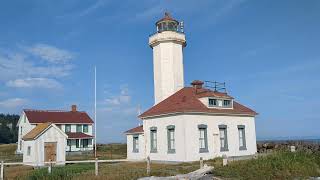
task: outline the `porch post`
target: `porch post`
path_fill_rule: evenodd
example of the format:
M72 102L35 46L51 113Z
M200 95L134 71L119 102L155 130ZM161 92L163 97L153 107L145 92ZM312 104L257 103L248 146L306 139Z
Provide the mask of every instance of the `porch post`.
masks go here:
M0 176L0 180L4 180L4 161L1 161L1 169Z

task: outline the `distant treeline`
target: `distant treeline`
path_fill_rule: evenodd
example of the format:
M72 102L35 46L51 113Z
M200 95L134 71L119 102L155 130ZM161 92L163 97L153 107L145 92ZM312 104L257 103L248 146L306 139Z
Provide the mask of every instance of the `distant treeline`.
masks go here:
M1 114L0 115L0 144L16 143L17 142L18 134L18 129L16 126L19 119L19 115Z

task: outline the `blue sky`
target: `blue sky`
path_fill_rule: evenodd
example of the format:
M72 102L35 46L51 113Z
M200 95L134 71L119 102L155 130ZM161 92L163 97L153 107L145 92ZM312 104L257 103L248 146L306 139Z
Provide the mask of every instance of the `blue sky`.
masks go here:
M259 114L256 120L257 138L293 137L300 136L320 136L319 128L320 124L320 44L320 1L316 0L305 1L301 0L263 1L241 0L204 0L200 1L170 0L113 1L107 0L60 1L36 0L25 1L12 0L0 2L0 113L20 113L23 108L42 109L69 109L71 104L77 104L79 109L86 111L92 116L94 99L94 66L97 66L98 84L97 88L98 108L98 142L117 142L124 141L123 131L138 125L139 121L136 117L138 106L145 110L153 105L153 82L152 51L148 44L148 36L156 31L154 23L163 16L164 12L169 11L177 20L183 20L188 44L184 52L185 83L187 87L193 79L226 81L228 92L240 102L256 110Z

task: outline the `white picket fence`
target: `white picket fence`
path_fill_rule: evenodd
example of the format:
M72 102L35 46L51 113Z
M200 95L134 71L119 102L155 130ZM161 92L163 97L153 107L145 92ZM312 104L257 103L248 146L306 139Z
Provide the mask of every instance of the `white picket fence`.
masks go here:
M48 169L48 173L50 173L52 172L52 168L54 164L70 164L87 163L95 163L95 175L98 176L99 172L99 163L107 163L126 162L140 162L138 161L131 161L126 159L122 159L104 160L99 160L96 158L95 160L91 160L73 161L54 161L44 162L44 163ZM32 162L33 163L19 162L7 162L1 161L0 178L0 180L4 180L4 170L5 166L26 165L35 164ZM150 159L148 159L147 162L148 165L147 172L150 172ZM144 161L139 161L142 162L146 162ZM37 165L36 163L35 165Z

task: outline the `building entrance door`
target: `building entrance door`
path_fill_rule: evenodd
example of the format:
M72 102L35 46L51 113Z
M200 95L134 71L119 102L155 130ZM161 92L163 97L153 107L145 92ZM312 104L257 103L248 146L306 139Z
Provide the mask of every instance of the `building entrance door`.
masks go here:
M56 155L57 147L57 143L55 142L46 142L44 146L45 160L45 162L49 162L49 160L54 161L56 161Z

